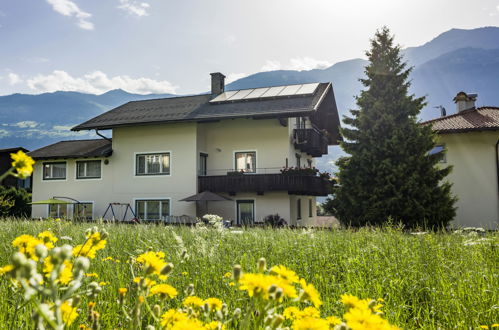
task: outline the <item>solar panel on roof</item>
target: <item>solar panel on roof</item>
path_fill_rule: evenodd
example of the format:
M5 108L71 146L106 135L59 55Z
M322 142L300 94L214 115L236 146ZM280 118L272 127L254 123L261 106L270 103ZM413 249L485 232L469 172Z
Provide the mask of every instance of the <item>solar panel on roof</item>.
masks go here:
M286 86L278 95L279 96L288 96L295 95L302 85L288 85L290 86Z
M279 86L277 87L271 87L260 97L273 97L278 95L285 87L286 86Z
M297 94L303 95L306 94L313 94L319 85L319 83L310 83L308 84L303 84Z
M282 97L298 95L306 95L313 94L316 90L320 83L310 83L308 84L304 84L281 86L257 88L232 91L225 92L219 95L210 101L211 103L220 102L225 102L243 100L257 99L261 99L277 97Z

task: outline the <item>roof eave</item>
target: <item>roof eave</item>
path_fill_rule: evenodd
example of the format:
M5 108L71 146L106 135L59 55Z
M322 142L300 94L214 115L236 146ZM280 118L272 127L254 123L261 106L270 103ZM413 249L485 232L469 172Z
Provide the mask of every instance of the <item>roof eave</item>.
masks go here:
M471 132L490 131L499 131L499 127L486 127L482 128L473 128L453 129L449 129L441 130L435 129L435 132L438 134L445 134L464 133Z

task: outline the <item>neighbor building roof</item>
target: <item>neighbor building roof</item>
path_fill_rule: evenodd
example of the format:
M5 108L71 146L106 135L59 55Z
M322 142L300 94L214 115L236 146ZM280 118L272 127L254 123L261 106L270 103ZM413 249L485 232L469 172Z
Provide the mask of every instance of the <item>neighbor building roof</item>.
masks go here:
M29 150L23 147L12 147L10 148L6 148L0 149L0 153L13 152L20 150L22 150L24 152L28 152Z
M191 96L167 98L129 102L74 127L73 131L96 129L110 129L121 126L130 126L159 123L198 121L209 121L223 119L246 117L258 118L273 117L289 117L307 115L316 110L325 98L326 94L330 93L334 101L334 97L330 83L318 83L316 89L307 94L302 94L260 98L240 99L236 101L228 100L224 102L210 102L216 95L207 94ZM335 115L337 124L340 125L335 102L333 102L334 109L329 109L331 115Z
M111 156L112 152L111 140L101 139L92 139L90 140L78 140L62 141L33 151L28 154L35 159L50 159L73 158L105 157Z
M427 121L422 123L424 125L431 125L434 131L440 134L459 133L473 131L495 130L499 130L499 107L491 107L487 106L473 109L464 110L458 113L451 115Z

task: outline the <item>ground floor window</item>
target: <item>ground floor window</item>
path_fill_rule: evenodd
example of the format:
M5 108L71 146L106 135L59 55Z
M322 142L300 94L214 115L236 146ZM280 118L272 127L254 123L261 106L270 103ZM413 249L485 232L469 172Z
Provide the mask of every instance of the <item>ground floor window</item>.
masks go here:
M237 205L236 204L237 216L237 224L240 225L250 225L254 223L255 221L255 213L254 200L240 200L236 201Z
M93 218L93 203L77 203L79 204L74 204L74 207L73 218L78 220L92 220Z
M166 217L170 215L170 200L166 199L159 200L136 200L135 208L136 214L140 219L145 220L162 220L166 219Z
M49 217L54 218L66 218L68 217L68 213L67 208L68 210L68 205L66 204L49 204L48 215Z

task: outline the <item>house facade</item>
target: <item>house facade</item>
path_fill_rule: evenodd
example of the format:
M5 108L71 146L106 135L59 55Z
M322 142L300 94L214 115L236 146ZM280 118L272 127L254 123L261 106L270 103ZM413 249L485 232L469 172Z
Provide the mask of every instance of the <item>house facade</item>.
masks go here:
M315 158L327 153L327 146L339 143L339 120L331 84L325 83L281 86L232 91L225 91L223 74L215 73L212 77L212 94L129 102L77 126L72 130L112 130L112 139L64 141L33 151L30 155L36 160L33 178L33 201L56 197L66 197L79 203L64 205L33 205L33 217L82 217L95 219L100 217L121 219L127 209L127 218L136 217L144 221L189 222L207 213L217 214L235 224L249 224L262 222L265 216L278 213L288 224L299 226L315 222L316 213L316 197L328 195L331 183L326 179L303 169L280 172L287 167L312 168ZM214 202L186 202L180 200L204 191L211 191L229 200Z
M456 204L457 211L453 226L465 226L482 227L488 229L499 229L499 107L474 107L477 95L460 92L454 99L457 110L456 114L445 116L423 123L431 126L438 135L438 144L436 150L445 152L443 163L454 167L447 178L452 184L452 192L459 198Z

